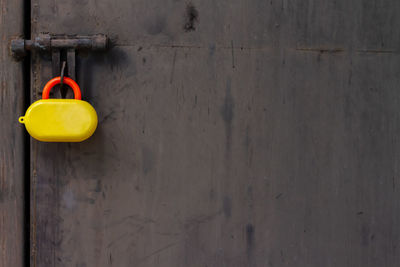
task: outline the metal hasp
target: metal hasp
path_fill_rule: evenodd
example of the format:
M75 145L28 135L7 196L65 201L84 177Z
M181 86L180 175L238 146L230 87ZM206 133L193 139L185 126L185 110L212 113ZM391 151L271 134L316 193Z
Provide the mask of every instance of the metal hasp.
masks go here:
M19 59L25 56L27 51L38 51L49 52L54 49L59 50L82 50L99 51L103 51L107 49L108 45L108 39L106 35L101 34L91 35L89 36L71 35L42 34L31 40L17 39L11 40L11 52L15 58Z
M71 35L49 34L41 34L32 40L17 39L11 40L11 51L14 57L18 60L22 59L27 53L27 51L32 51L38 53L50 53L52 62L52 73L53 77L59 76L64 77L64 74L74 80L76 80L76 51L105 51L108 47L108 39L106 35L100 34L84 36L82 35ZM60 88L61 95L64 99L67 94L67 88L64 89L61 82ZM62 65L67 66L66 73L61 67Z

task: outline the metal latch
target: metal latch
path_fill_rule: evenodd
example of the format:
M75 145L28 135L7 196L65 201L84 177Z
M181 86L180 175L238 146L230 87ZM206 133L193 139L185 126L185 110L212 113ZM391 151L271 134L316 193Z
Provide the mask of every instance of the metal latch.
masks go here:
M76 51L105 51L108 47L108 40L107 36L103 34L89 35L71 35L49 34L41 34L32 40L17 39L11 40L11 50L13 57L19 60L26 56L28 51L32 51L42 53L51 53L53 77L59 76L61 71L64 75L64 69L61 69L63 65L67 67L66 75L76 81L76 72L75 68L76 56ZM66 90L62 90L61 93L64 98L66 94Z
M11 50L15 58L19 59L25 56L27 51L41 51L43 52L55 50L86 50L103 51L107 49L108 45L108 39L106 35L100 34L87 36L71 35L41 34L33 40L15 39L11 41Z

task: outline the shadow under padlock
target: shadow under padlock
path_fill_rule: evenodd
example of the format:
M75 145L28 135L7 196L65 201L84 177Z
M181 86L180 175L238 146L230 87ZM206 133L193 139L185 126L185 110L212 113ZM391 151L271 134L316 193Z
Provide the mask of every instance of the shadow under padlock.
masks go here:
M72 88L74 93L74 99L49 99L49 95L52 88L61 82L61 77L56 77L49 81L45 86L42 93L42 99L35 102L28 108L24 116L19 118L20 123L24 124L30 135L37 140L45 142L80 142L86 140L93 134L97 127L98 120L96 111L88 102L81 100L81 92L77 83L70 78L66 77L63 78L64 83Z

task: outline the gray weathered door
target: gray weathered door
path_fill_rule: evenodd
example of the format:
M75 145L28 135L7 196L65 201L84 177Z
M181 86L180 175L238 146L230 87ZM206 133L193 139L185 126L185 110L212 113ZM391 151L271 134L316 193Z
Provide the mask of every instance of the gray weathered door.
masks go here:
M66 1L32 0L32 36L45 32L64 34L106 34L112 38L112 47L107 53L79 55L77 61L77 80L82 89L83 97L97 109L100 124L93 137L82 143L41 143L31 139L31 266L141 266L146 267L207 266L211 267L276 266L333 267L400 266L400 198L399 189L400 139L400 58L398 53L400 33L400 2L393 0L318 1L256 0L185 1L181 0L82 0ZM32 53L31 101L38 99L43 86L52 76L49 56Z
M24 147L28 146L27 138L24 139L24 129L19 124L17 119L20 114L23 114L25 102L24 93L25 88L24 71L28 65L21 62L18 63L13 60L10 53L9 39L24 35L24 25L23 18L24 12L22 0L0 0L0 267L23 267L25 262L24 252L29 246L29 240L24 237L29 233L26 228L26 220L29 215L29 209L25 209L25 203L29 197L25 195L26 191L24 178L26 178L26 183L28 183L29 169L25 167L26 155ZM26 71L25 75L30 75Z

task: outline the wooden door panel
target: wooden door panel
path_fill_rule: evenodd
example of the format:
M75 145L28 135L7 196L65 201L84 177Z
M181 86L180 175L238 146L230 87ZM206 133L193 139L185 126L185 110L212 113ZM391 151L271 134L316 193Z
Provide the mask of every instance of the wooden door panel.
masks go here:
M26 248L25 242L30 242L24 238L27 232L26 225L25 206L26 202L26 183L30 182L24 179L29 173L29 169L25 166L30 163L26 156L28 151L24 149L27 139L24 134L24 130L18 122L18 117L24 113L25 99L27 92L26 81L24 75L24 63L13 60L10 51L10 39L24 35L24 6L23 1L18 0L14 1L1 0L0 29L0 134L0 248L0 266L11 266L20 267L24 266L26 258L25 248Z
M315 1L289 2L196 1L192 3L198 14L193 31L185 31L188 12L187 3L182 1L89 1L51 2L39 0L33 6L34 32L81 34L105 33L113 38L113 48L105 54L92 54L78 58L78 81L82 88L83 98L93 104L99 114L99 128L90 140L75 144L46 144L33 141L32 150L33 177L32 216L35 230L32 241L33 264L48 266L388 266L397 266L399 259L398 247L399 199L397 192L398 136L399 130L398 55L392 51L397 45L397 4L371 6L359 1L322 4ZM36 97L51 74L50 62L43 57L35 55L32 93ZM373 28L366 16L371 16L378 24Z

